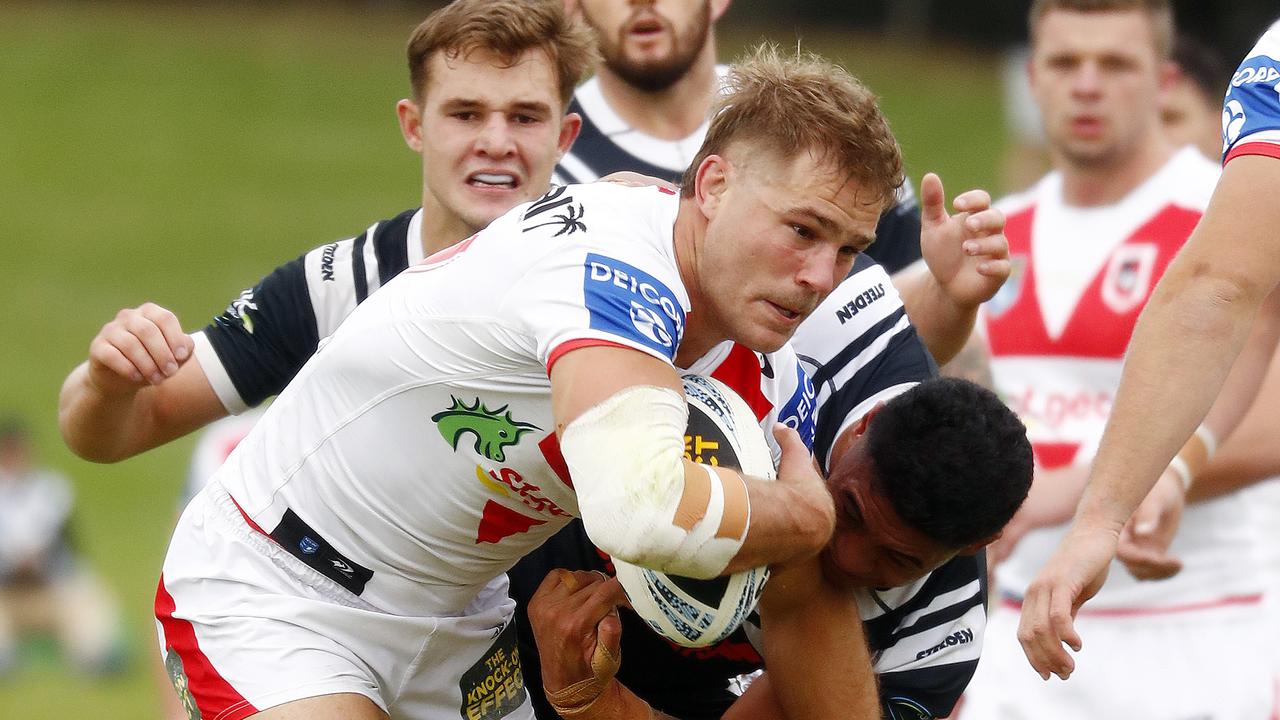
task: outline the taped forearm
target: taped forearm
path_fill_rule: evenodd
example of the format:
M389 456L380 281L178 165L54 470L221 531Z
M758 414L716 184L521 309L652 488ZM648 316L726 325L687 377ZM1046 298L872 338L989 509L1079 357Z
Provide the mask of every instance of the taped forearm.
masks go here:
M750 505L742 476L735 471L692 463L684 458L684 433L689 412L682 396L672 389L647 386L627 388L580 415L564 429L560 445L574 483L586 532L598 547L626 562L678 575L708 579L723 573L744 542L750 522Z

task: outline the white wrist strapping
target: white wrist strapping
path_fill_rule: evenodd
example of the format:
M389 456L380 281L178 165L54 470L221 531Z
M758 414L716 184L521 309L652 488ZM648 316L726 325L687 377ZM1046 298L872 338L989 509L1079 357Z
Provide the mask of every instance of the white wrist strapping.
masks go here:
M1181 481L1184 491L1188 491L1196 475L1203 470L1216 451L1217 441L1211 430L1201 423L1197 428L1192 436L1170 463L1168 469L1174 472Z
M684 438L689 412L682 394L665 387L635 386L620 391L579 416L563 430L560 445L578 497L579 508L588 536L601 550L631 564L688 577L709 578L721 575L746 538L749 515L745 485L738 473L701 466L708 482L691 474L687 483ZM733 533L722 532L722 525L735 529ZM731 517L724 517L728 506Z

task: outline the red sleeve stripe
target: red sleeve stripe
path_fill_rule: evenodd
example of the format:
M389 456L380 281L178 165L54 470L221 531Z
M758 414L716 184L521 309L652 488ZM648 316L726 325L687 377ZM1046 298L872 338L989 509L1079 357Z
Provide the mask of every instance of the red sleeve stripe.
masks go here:
M181 660L189 691L203 717L219 720L240 720L259 712L220 675L199 646L193 626L187 621L173 616L177 604L165 588L163 575L158 585L155 602L155 614L163 630L165 649L174 651Z
M547 363L547 372L549 376L553 366L558 360L571 351L587 347L601 346L615 347L632 350L636 349L624 344L596 338L583 338L564 342L553 349L549 355Z
M1223 162L1224 165L1228 162L1237 157L1247 155L1260 155L1280 159L1280 144L1262 141L1249 142L1235 146L1227 155Z

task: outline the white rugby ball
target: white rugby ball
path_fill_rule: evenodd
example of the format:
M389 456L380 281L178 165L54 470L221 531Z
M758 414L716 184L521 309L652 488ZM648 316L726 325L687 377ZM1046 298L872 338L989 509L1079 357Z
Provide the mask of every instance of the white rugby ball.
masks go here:
M616 573L636 613L659 634L682 646L702 647L719 642L735 631L754 609L769 574L767 567L754 568L727 576L704 580L672 575L613 559ZM753 412L743 399L721 381L706 376L689 375L682 378L690 416L686 431L686 454L696 462L732 467L752 476L774 479L775 471L767 440Z

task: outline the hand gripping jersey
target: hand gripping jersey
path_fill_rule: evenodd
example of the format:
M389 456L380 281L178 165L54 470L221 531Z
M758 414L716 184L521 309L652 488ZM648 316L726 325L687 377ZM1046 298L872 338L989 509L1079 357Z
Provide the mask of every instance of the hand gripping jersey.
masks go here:
M1242 155L1263 155L1280 158L1280 21L1276 21L1263 35L1233 76L1224 101L1223 117L1224 163Z
M784 357L758 355L737 346L723 345L698 364L699 369L723 380L749 400L767 429L777 418L804 428L807 407L816 407L816 425L801 437L813 438L815 453L824 464L835 437L877 403L888 400L936 372L931 358L908 321L899 298L883 268L861 256L850 275L802 325L793 342L801 365L816 381L797 387ZM898 588L857 591L886 717L920 718L943 717L949 712L975 670L985 624L985 561L981 554L956 558L912 584ZM741 677L762 669L756 619L718 645L699 649L679 648L653 633L633 614L623 609L622 659L618 680L659 709L683 720L718 719L741 691ZM510 573L512 593L521 609L550 569L558 567L610 571L609 562L591 544L576 521L514 567ZM552 712L542 695L537 651L525 620L518 623L526 682L540 717ZM769 406L766 397L791 398L781 409ZM688 452L697 452L696 438L689 438Z
M1143 184L1113 206L1074 209L1062 201L1061 176L1053 172L1026 193L1003 202L1013 271L1009 281L983 309L997 390L1025 422L1040 468L1089 463L1100 439L1120 377L1123 355L1135 322L1156 282L1198 221L1216 182L1216 168L1190 148L1184 148ZM1083 611L1178 609L1254 597L1258 589L1249 531L1237 519L1244 511L1237 496L1188 506L1171 552L1185 560L1185 568L1173 578L1157 583L1138 583L1116 562L1103 589ZM1017 600L1059 542L1066 526L1030 532L997 572L999 592Z

